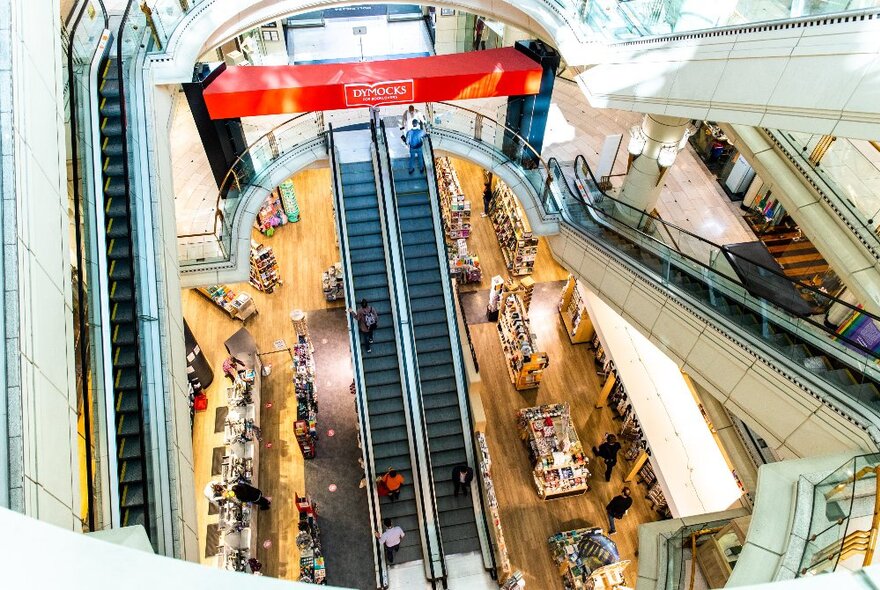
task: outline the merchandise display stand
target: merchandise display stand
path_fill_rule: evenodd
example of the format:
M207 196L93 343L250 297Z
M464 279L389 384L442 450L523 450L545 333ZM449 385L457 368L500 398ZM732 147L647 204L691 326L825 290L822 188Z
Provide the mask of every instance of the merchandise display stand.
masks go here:
M515 293L503 296L500 308L499 320L497 325L500 339L507 361L508 372L514 387L518 390L532 389L539 386L544 371L549 363L549 358L546 353L538 351L536 337L531 331L527 310L519 295Z
M288 222L297 223L300 218L300 212L294 189L294 185L292 180L288 179L281 184L278 189L279 190L282 206Z
M297 400L297 419L294 425L295 436L305 459L310 459L316 457L317 429L316 425L317 419L318 405L316 396L315 369L311 345L307 336L300 336L299 341L293 348L293 362L295 391Z
M259 290L266 293L273 293L276 287L282 285L283 281L280 279L277 260L271 247L260 244L252 239L250 254L250 284Z
M299 309L291 311L290 316L291 321L296 334L297 334L298 339L305 338L312 352L315 351L309 337L309 332L306 320L306 313Z
M512 275L527 275L532 273L537 253L538 239L533 236L528 220L518 200L509 187L499 180L493 193L492 205L489 213L508 269Z
M300 571L299 582L326 585L326 572L317 519L317 507L308 496L302 497L295 495L295 502L299 514L298 533L296 539L297 546L300 551Z
M337 262L322 274L322 289L326 301L335 301L340 298L344 297L344 281L341 263Z
M516 294L522 302L526 311L529 311L534 289L535 281L529 276L525 276L519 279L510 278L504 283L502 296L506 296L510 294Z
M239 482L245 482L255 487L259 487L260 411L260 364L258 359L238 372L236 380L226 390L228 411L224 426L224 441L226 445L226 452L221 465L220 481L228 488ZM220 535L218 545L219 551L215 559L216 567L232 571L247 572L251 561L257 554L257 517L259 509L231 498L220 500L218 523Z
M570 274L562 293L558 306L562 319L571 342L574 344L591 342L595 332L584 302L585 298L578 281Z
M448 157L435 158L435 170L444 228L446 237L450 240L455 240L469 237L471 232L470 216L471 212L471 203L465 197L456 172Z
M466 240L461 238L447 244L450 273L460 284L475 283L480 283L482 280L482 269L480 265L479 257L473 254L469 253Z
M545 500L583 494L590 489L588 482L590 475L588 468L589 460L583 452L579 438L571 422L570 406L566 403L520 409L516 414L521 437L527 441L529 453L533 466L533 474L539 497Z
M287 223L288 219L283 207L279 191L275 190L270 193L258 212L254 225L262 234L271 237L274 233L276 228Z
M204 287L200 287L196 290L205 296L219 307L229 314L231 318L244 321L258 311L251 296L243 292L238 294L229 287L225 285L218 285Z
M622 589L625 582L623 572L629 564L628 560L620 561L619 552L615 543L601 532L601 528L583 528L559 533L551 536L548 540L553 557L558 566L565 590L605 590Z
M509 574L513 576L508 550L504 538L500 517L498 502L490 472L491 464L487 442L485 436L482 432L475 433L479 455L479 470L483 483L484 503L488 508L491 519L491 525L489 532L496 550L496 562L498 569L499 579Z

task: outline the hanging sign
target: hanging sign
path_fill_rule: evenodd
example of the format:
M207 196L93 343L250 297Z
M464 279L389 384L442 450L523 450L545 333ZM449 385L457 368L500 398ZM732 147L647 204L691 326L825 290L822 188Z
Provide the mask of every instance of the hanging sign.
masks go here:
M362 83L344 84L345 102L347 107L375 106L387 104L409 103L414 102L414 94L413 79L384 82L378 82L370 84Z

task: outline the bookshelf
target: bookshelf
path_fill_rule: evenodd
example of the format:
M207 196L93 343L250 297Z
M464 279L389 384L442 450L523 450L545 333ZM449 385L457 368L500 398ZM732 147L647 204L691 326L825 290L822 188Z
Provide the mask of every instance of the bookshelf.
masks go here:
M567 282L563 289L558 306L562 319L569 337L573 344L591 342L595 331L584 302L585 298L582 292L582 288L578 282L573 276L569 275Z
M252 240L250 254L250 284L259 290L266 293L270 293L274 292L275 288L284 284L279 275L278 263L272 248L258 243Z
M497 325L500 339L506 358L509 375L514 386L518 390L531 389L539 386L544 371L550 362L547 354L538 350L536 336L531 332L527 309L518 294L508 294L503 297L500 308L499 320Z
M508 186L499 180L493 193L492 203L489 214L508 269L515 276L527 275L532 273L537 253L538 240L533 235L527 218L518 200Z
M471 203L465 197L456 172L448 157L435 158L435 168L444 229L447 240L467 239L471 234Z

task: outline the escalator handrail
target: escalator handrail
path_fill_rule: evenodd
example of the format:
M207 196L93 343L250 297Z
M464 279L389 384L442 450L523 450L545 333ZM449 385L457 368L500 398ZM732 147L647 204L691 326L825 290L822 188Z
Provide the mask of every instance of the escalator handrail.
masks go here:
M371 529L381 531L382 526L377 488L375 484L376 474L372 452L371 430L369 424L363 367L356 325L347 311L346 317L353 360L358 413L363 429L361 433L362 441L361 448L364 458L364 472L369 491L367 495L370 515ZM341 172L337 148L334 140L332 122L326 132L328 153L330 157L331 172L336 202L336 220L340 241L340 255L345 279L344 286L347 293L347 300L355 302L352 267L348 242L348 235L344 220L344 199L340 180ZM384 588L388 586L387 568L384 557L384 552L378 540L374 536L372 545L376 570L377 588Z
M434 169L435 156L433 144L430 134L426 134L423 148L425 161L430 164L430 171L433 177L429 181L429 196L432 201L433 226L438 239L438 253L441 259L441 272L445 272L448 279L443 281L444 298L446 302L448 324L450 328L450 338L454 334L452 345L455 362L456 379L465 401L459 405L465 412L465 422L468 427L469 438L466 442L470 457L470 462L475 471L479 470L476 451L474 450L475 434L473 418L469 395L468 381L464 372L464 359L462 347L462 339L456 319L457 307L455 303L456 298L453 294L448 281L451 281L448 256L446 254L442 223L438 228L439 213L438 208L439 196ZM488 553L492 571L497 573L497 565L488 523L486 516L487 513L483 497L483 486L482 477L476 477L479 494L479 506L474 503L478 527L482 524L482 530L489 547ZM468 341L473 351L469 333Z
M797 288L811 292L820 298L845 307L852 311L856 311L880 323L880 317L831 295L827 294L810 284L795 280L776 269L767 266L740 255L734 255L739 259L743 260L769 274L773 275ZM579 154L575 159L574 166L575 176L579 178L581 173L585 171L596 190L602 194L604 199L612 201L615 205L629 210L634 213L648 215L645 212L615 198L601 189L585 157ZM664 220L652 217L653 222L675 230L720 251L724 251L724 247ZM683 253L678 253L715 272L711 267L706 267L705 263L697 261ZM640 229L632 228L638 231L644 234ZM585 204L585 200L581 198L581 202ZM646 236L652 239L656 241L652 236ZM592 211L594 206L589 205ZM580 161L581 167L577 166Z
M599 209L584 196L579 188L574 191L565 180L564 185L573 199L585 207L596 221L622 237L629 240L628 236L617 227L601 219L608 214ZM823 342L832 344L832 351L837 352L834 342L839 341L845 342L855 348L865 356L876 359L880 358L877 354L845 336L832 331L824 325L806 317L799 319L818 329L832 339ZM719 277L724 281L735 282L732 278L721 273L703 262L684 253L675 251L677 255L702 268L706 272ZM669 245L656 238L637 229L627 226L630 231L638 232L640 236L652 243L662 250L674 251ZM558 175L564 179L564 175L556 158L550 158L550 164L551 168L558 170ZM595 184L595 180L584 157L579 155L574 162L582 161L590 175L590 180ZM848 366L854 361L844 356L834 356L839 361ZM675 265L681 270L698 280L703 281L703 278L694 276L685 266ZM771 304L781 313L787 313L773 303L754 295L749 295ZM768 321L776 323L772 316L766 316ZM615 202L620 203L611 197L605 196ZM575 169L576 176L578 171L576 164ZM622 223L619 219L614 221ZM576 223L571 226L577 227Z
M407 395L411 414L418 411L422 428L420 433L426 456L420 458L426 467L425 475L429 483L429 491L427 495L431 503L434 526L441 543L437 550L441 567L442 579L446 580L447 574L439 518L436 502L436 493L430 454L430 448L421 389L413 395ZM376 128L375 121L370 122L373 143L376 147L379 166L380 195L389 195L394 212L398 211L397 196L384 121L381 121L380 129ZM416 385L421 388L421 381L417 358L417 349L411 320L413 316L409 299L409 290L403 251L402 233L399 222L395 224L396 229L395 242L391 240L390 229L386 222L385 227L388 244L397 243L400 249L400 261L402 273L399 279L403 287L404 295L397 305L405 308L410 327L407 331L411 348L414 353L412 367L402 366L404 373L412 371ZM391 187L385 188L382 173L383 156L387 165ZM423 535L428 552L426 558L430 560L433 575L433 562L430 535ZM412 468L422 474L420 460ZM427 531L427 516L423 513L421 517ZM412 407L412 401L415 397L418 403L416 408ZM408 379L403 384L408 388ZM380 150L380 142L384 149Z

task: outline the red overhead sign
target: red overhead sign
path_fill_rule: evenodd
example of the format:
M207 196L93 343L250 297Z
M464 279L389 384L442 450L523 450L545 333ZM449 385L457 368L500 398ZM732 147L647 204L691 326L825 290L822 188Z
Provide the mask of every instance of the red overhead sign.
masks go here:
M217 76L203 92L210 116L214 119L341 109L357 107L503 96L538 94L543 69L535 62L512 47L459 54L356 63L289 66L251 66L229 67Z

